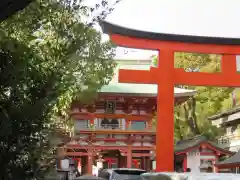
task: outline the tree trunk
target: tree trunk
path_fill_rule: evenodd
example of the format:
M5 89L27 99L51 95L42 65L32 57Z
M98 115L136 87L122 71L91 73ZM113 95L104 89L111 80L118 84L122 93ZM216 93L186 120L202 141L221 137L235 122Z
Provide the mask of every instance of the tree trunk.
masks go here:
M199 135L200 133L198 126L196 120L197 122L196 111L195 113L196 106L196 102L194 98L192 99L188 101L187 100L187 104L185 103L183 106L184 111L185 119L191 131L194 135ZM188 108L185 106L187 106L188 103Z
M196 100L193 96L191 103L192 101L192 105L191 116L193 120L194 128L195 126L195 131L197 134L197 135L201 134L197 123L196 108Z
M175 132L177 132L177 137L178 135L179 140L183 140L184 138L184 137L181 131L180 118L180 113L178 110L176 111L177 117L174 119L176 119L175 124Z

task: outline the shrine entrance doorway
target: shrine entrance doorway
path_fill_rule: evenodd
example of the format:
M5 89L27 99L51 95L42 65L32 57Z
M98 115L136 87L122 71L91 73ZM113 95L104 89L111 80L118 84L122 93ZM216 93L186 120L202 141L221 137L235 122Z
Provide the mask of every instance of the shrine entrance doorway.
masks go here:
M132 168L135 168L140 169L141 167L141 160L139 159L132 159Z
M119 151L120 150L102 150L101 154L102 156L103 162L103 166L104 170L106 167L107 169L112 168L118 168L122 166L120 166L122 157Z
M118 168L118 159L116 158L104 158L103 166L104 170L106 168L107 169L114 168Z

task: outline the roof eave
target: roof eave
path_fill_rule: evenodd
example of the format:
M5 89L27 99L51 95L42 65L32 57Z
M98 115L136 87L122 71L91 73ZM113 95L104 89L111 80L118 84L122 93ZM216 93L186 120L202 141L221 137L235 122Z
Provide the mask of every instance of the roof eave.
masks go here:
M240 106L238 107L236 107L224 112L217 114L207 118L209 120L216 120L223 117L231 115L235 113L240 112Z
M227 164L223 163L225 164L221 163L217 163L213 165L217 167L218 168L223 169L227 168L225 169L231 168L240 167L240 162L236 162L238 163L225 163Z
M168 41L178 42L187 43L207 44L227 45L240 45L240 39L236 38L228 38L216 37L196 36L183 35L175 34L157 33L151 32L141 31L124 27L108 22L104 21L100 21L100 25L104 33L111 34L117 34L119 35L131 37L145 39L153 40Z
M133 96L148 97L157 97L157 94L151 93L129 93L125 92L127 93L119 92L99 92L99 94L111 94L128 96ZM185 98L189 97L194 96L195 93L189 92L185 92L187 93L175 93L174 96L176 98L187 97Z
M222 154L231 155L233 154L233 152L223 149L218 148L220 147L214 147L213 145L206 141L203 141L196 145L188 147L184 149L176 151L175 152L176 155L184 154L191 150L199 147L203 144L207 144L212 147L215 148L213 149L222 153Z

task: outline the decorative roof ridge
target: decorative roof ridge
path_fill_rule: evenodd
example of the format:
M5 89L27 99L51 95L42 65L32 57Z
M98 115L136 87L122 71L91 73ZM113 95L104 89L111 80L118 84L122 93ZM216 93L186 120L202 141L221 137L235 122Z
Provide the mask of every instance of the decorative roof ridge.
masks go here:
M218 161L216 164L217 166L222 165L237 164L239 164L240 162L240 150L236 152L226 159L221 161Z
M215 151L220 151L225 154L232 154L232 152L228 150L226 150L222 147L210 140L208 140L206 136L202 134L200 135L198 135L191 138L189 138L186 140L181 141L176 144L175 147L175 153L184 152L190 150L190 149L195 147L199 147L200 144L207 144L212 147L217 150Z
M226 111L222 112L218 114L216 114L207 118L209 120L215 120L219 118L231 115L235 113L240 112L240 105L236 106Z
M125 62L132 62L130 61L139 62L146 62L144 61L148 62L152 62L152 60L150 59L144 59L136 58L132 58L128 57L130 58L125 57L125 58L118 57L114 57L113 61L114 59L114 61Z
M203 141L208 141L206 137L207 136L205 136L202 134L198 135L197 135L193 137L189 137L188 139L178 141L176 144L177 145L184 143L186 143L190 141L194 141L198 140Z

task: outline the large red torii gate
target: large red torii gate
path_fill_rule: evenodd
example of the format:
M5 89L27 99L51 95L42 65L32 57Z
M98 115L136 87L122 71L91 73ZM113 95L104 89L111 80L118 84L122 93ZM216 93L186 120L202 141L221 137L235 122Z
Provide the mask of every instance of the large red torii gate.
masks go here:
M156 152L156 169L158 172L163 171L174 171L174 104L174 85L179 84L198 86L208 86L235 87L240 86L240 74L237 74L236 63L236 54L240 54L240 39L232 38L224 38L202 37L179 35L164 34L139 31L125 28L106 22L102 22L102 27L104 32L109 34L112 41L117 45L125 47L143 49L159 50L158 68L151 68L150 71L146 70L119 70L119 81L123 83L133 83L154 84L158 84L157 113ZM215 73L191 72L185 72L184 69L178 69L174 68L174 52L193 52L211 54L222 54L221 72Z

